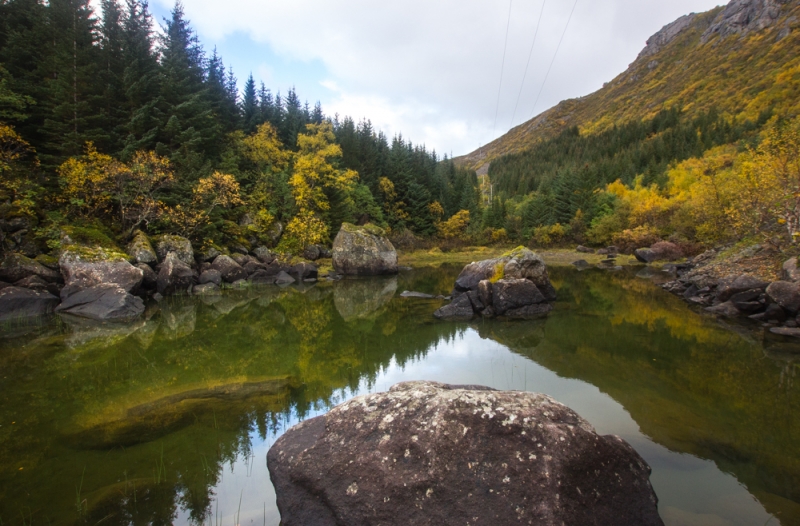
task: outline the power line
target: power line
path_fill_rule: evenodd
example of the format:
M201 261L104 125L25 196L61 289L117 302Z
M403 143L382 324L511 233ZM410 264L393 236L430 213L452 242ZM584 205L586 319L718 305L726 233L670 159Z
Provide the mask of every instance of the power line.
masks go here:
M513 127L513 124L520 99L522 94L530 63L540 27L541 22L543 17L543 13L546 2L546 0L543 0L542 6L536 28L525 69L521 85L519 92L518 97L515 104L514 110L509 128Z
M500 100L501 96L502 84L507 47L511 16L513 0L509 0L509 8L507 26L505 38L503 56L501 68L500 83L498 90L498 93L496 107L496 111L492 135L493 135L496 129L497 119L498 117Z
M533 117L537 106L545 85L550 73L568 28L578 2L578 0L575 0L573 7L568 19L555 53L548 69L541 87L535 102L529 119Z

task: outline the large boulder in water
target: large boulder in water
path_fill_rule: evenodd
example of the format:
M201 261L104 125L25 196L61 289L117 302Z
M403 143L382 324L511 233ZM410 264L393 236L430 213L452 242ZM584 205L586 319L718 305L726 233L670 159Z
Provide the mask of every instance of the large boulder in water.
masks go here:
M0 292L0 322L7 322L30 318L40 317L52 314L59 302L58 298L46 292L11 286L3 288Z
M398 265L397 252L391 243L385 236L385 232L380 228L370 224L360 227L344 222L333 244L333 266L337 273L345 275L355 275L364 276L394 274L398 273Z
M552 309L550 303L556 300L556 292L550 281L546 266L542 258L530 250L521 247L502 257L468 264L458 276L452 294L454 299L452 303L438 310L433 315L440 319L451 320L467 320L471 318L468 307L472 306L472 315L480 315L486 318L500 317L529 320L546 317ZM461 296L468 296L469 302L465 301Z
M580 525L585 524L654 526L663 524L658 514L657 499L649 481L650 468L632 447L617 436L599 436L591 425L570 409L544 395L525 392L501 392L482 387L445 385L431 382L413 382L395 385L389 392L357 397L331 410L328 414L302 422L285 433L268 452L268 468L275 488L282 526L387 525L438 525L493 524Z
M113 284L127 292L131 292L140 286L144 278L144 274L142 270L131 265L127 260L127 256L123 254L101 248L93 249L80 247L64 250L58 262L66 285L61 292L62 299L66 299L71 295L83 290L102 284Z
M56 310L57 312L98 321L125 322L133 321L144 313L145 308L142 299L132 295L120 286L110 283L103 283L79 291L69 296Z

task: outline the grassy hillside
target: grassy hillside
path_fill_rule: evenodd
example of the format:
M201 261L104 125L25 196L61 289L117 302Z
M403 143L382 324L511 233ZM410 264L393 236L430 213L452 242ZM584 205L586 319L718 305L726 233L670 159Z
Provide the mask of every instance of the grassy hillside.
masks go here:
M593 94L577 99L566 100L475 152L457 159L461 164L484 172L492 161L508 154L527 150L569 128L577 126L582 134L595 134L628 122L652 119L663 110L678 109L690 119L714 109L732 122L756 121L762 113L769 110L782 115L796 115L800 108L800 2L792 0L784 3L778 12L760 12L755 2L745 3L744 24L740 19L743 14L734 10L735 6L721 7L702 14L686 16L667 26L649 40L647 47L627 70Z

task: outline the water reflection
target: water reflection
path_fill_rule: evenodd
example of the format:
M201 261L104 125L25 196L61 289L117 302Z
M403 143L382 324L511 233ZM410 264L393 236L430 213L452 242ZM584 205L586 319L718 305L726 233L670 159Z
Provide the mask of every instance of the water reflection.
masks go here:
M604 433L621 434L648 460L667 524L753 524L800 523L800 454L792 438L798 436L797 346L781 340L760 341L758 335L725 331L636 274L552 269L560 300L550 319L532 323L483 322L472 325L436 322L431 315L441 301L397 298L398 289L446 294L459 268L447 267L404 273L397 278L348 281L282 289L270 287L228 292L221 296L170 299L149 307L145 321L121 327L58 320L34 332L5 332L0 353L0 519L3 524L158 524L232 521L277 524L278 520L264 459L270 444L289 426L359 393L385 389L400 380L425 379L545 392L572 407Z

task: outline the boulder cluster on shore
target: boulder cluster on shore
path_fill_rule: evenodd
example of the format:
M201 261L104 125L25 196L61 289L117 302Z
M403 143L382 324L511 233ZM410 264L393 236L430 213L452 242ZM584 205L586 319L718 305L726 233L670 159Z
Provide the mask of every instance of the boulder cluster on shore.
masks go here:
M135 233L126 253L102 248L70 245L62 250L58 259L46 256L31 258L17 252L6 255L0 267L0 322L44 316L54 312L104 322L130 322L141 316L145 310L144 299L156 299L175 294L218 295L223 287L241 288L251 285L288 285L293 283L315 281L320 278L318 268L313 262L322 258L332 258L334 271L324 277L335 280L345 275L376 275L397 273L397 253L380 228L369 225L362 227L345 224L333 244L333 250L317 245L305 248L303 261L283 259L266 247L257 247L250 252L242 248L227 255L214 248L196 251L189 240L180 236L164 235L151 239L142 232Z
M668 265L665 269L675 273L676 279L663 284L662 288L672 293L683 297L689 303L702 306L709 313L727 318L745 318L761 324L775 334L800 338L800 265L796 256L783 263L780 281L770 282L748 274L731 275L721 278L717 277L706 271L706 263L716 255L716 251L709 251L681 264Z

